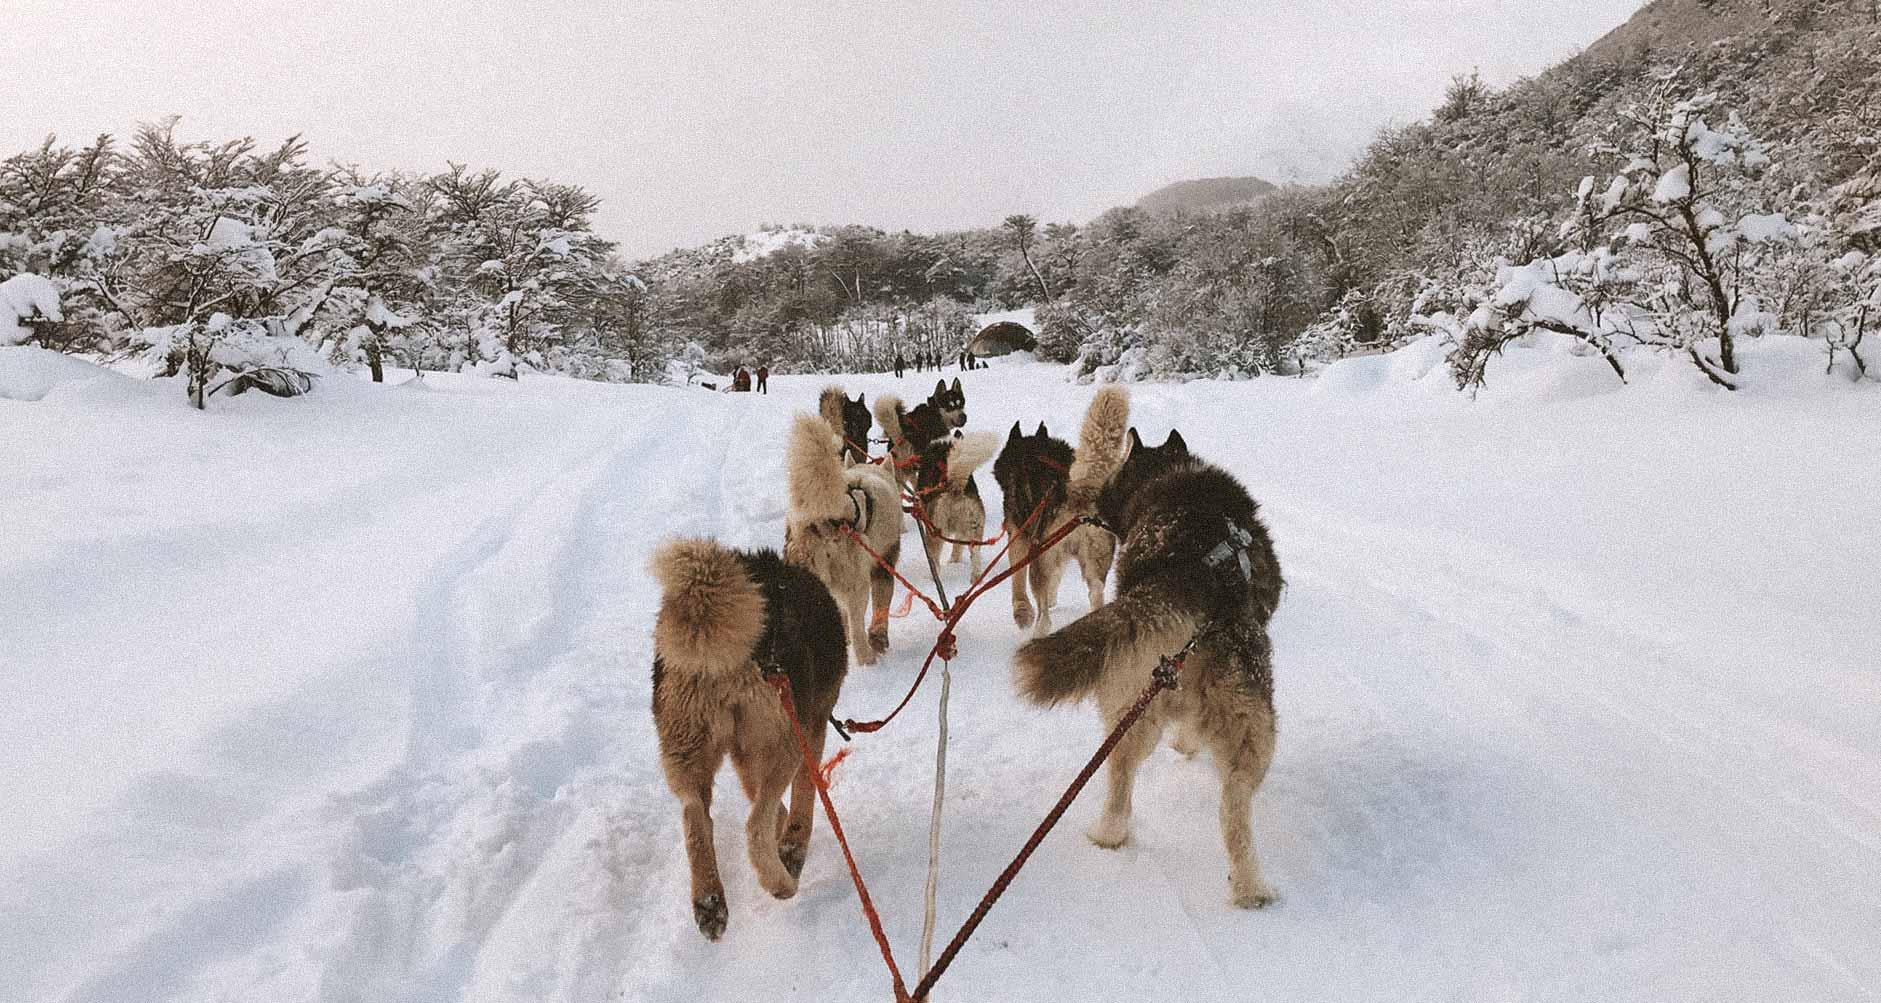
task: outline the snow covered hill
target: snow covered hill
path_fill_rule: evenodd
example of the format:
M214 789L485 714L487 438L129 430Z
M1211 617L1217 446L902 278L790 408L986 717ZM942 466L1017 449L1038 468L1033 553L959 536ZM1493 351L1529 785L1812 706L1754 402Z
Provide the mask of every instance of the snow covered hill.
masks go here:
M649 701L650 547L677 533L707 533L747 547L781 541L783 430L826 381L774 375L771 395L434 376L399 387L338 381L296 400L235 398L196 414L175 387L45 364L35 349L0 349L0 375L32 390L0 397L0 916L0 1001L888 1000L888 983L822 819L795 900L764 896L743 860L742 793L722 774L718 826L732 925L716 945L692 929L678 811L656 764ZM1139 780L1136 842L1112 853L1082 838L1097 799L1076 804L940 984L936 999L1581 1000L1862 999L1881 993L1881 644L1880 395L1844 385L1725 394L1673 375L1612 393L1611 380L1510 375L1474 402L1416 376L1403 354L1341 363L1322 378L1133 387L1135 423L1154 441L1171 428L1243 477L1264 506L1290 584L1276 622L1279 756L1255 803L1255 835L1281 903L1258 913L1228 907L1211 767L1159 750ZM1100 738L1093 710L1021 707L1006 667L1019 638L1003 588L968 616L956 664L939 925L950 934ZM936 724L932 687L888 730L857 739L833 792L904 965L914 965ZM1017 419L1072 434L1091 392L1047 365L998 364L965 377L971 427L1003 432ZM879 717L908 684L933 623L898 619L885 663L850 673L841 712ZM918 396L931 376L846 378L849 390ZM1083 611L1068 587L1059 621Z

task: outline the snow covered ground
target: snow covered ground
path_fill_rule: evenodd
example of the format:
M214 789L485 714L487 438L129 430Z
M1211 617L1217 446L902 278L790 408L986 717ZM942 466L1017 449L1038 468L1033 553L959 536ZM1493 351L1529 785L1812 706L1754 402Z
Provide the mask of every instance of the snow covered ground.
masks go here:
M174 384L136 382L0 347L0 979L0 1001L888 1000L888 983L821 818L799 896L781 903L761 893L743 858L743 797L723 774L717 816L732 925L717 945L692 929L678 813L658 771L649 714L650 547L675 533L709 533L743 546L780 542L784 427L825 381L774 375L771 396L441 377L389 388L331 379L309 398L228 400L195 414ZM1319 379L1136 387L1135 422L1153 440L1171 428L1242 476L1264 505L1290 584L1276 622L1279 757L1255 803L1255 835L1281 903L1258 913L1228 907L1211 767L1159 750L1140 777L1135 844L1111 853L1082 839L1098 800L1087 791L941 982L936 999L1580 1000L1869 999L1881 993L1881 518L1881 394L1818 382L1728 396L1672 369L1615 394L1598 368L1509 360L1476 402L1436 388L1416 353L1339 365ZM967 618L956 663L940 919L947 937L1100 738L1092 710L1024 708L1011 695L1006 658L1019 640L1003 588ZM904 966L914 967L935 728L933 687L889 730L858 738L833 791ZM1016 417L1072 435L1090 393L1043 364L998 365L965 376L971 427L1004 431ZM934 627L899 619L883 666L852 670L840 709L878 717L903 690ZM850 391L919 393L930 374L846 379ZM1060 622L1082 610L1075 585L1062 597Z

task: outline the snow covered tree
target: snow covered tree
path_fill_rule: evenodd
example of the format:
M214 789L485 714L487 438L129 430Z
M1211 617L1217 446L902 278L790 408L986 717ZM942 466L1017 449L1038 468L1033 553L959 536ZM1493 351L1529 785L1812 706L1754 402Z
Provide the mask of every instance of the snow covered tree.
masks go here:
M1738 376L1737 340L1775 328L1775 316L1768 308L1768 268L1777 253L1796 239L1798 230L1781 212L1769 211L1764 191L1753 183L1771 163L1767 149L1733 113L1715 128L1715 99L1707 94L1673 102L1663 90L1658 100L1629 111L1621 127L1630 143L1609 149L1625 163L1602 187L1589 175L1576 190L1573 212L1559 230L1564 252L1500 267L1495 290L1469 318L1468 335L1451 360L1460 386L1480 384L1487 358L1509 341L1538 328L1568 334L1596 348L1624 380L1616 348L1619 339L1684 353L1713 383L1735 390Z

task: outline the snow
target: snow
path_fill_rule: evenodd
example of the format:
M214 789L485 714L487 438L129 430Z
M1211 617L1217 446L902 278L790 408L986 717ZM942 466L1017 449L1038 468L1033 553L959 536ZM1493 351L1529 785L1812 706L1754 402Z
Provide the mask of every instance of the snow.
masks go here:
M18 345L31 336L31 331L21 322L36 319L59 321L62 317L58 290L48 278L31 273L22 273L0 282L0 346Z
M761 259L793 246L807 248L814 247L825 239L825 235L814 231L796 228L779 228L762 230L744 235L732 254L733 263L747 263Z
M1659 177L1651 196L1652 201L1661 204L1673 203L1689 198L1691 194L1690 167L1682 163L1671 168Z
M771 395L440 375L395 387L334 379L291 401L246 395L194 413L173 381L136 382L35 349L0 349L0 389L57 374L39 400L1 399L0 744L0 1000L886 1000L889 986L826 825L819 819L800 895L782 903L760 893L744 859L743 796L729 770L719 777L717 831L732 927L716 945L692 929L678 811L660 776L648 708L654 586L643 569L650 548L676 533L708 533L744 547L782 540L784 428L828 380L774 375ZM1319 378L1132 387L1135 424L1154 442L1172 429L1241 476L1263 504L1290 585L1275 623L1279 755L1255 802L1255 839L1282 902L1260 913L1228 907L1210 766L1160 749L1141 772L1134 844L1100 851L1079 834L1096 817L1101 780L1072 808L939 985L937 1000L1853 999L1881 985L1881 746L1880 625L1866 599L1881 590L1881 439L1881 393L1823 377L1820 344L1771 337L1742 344L1747 390L1727 395L1678 359L1638 360L1633 384L1575 382L1606 367L1562 340L1538 337L1504 351L1477 399L1442 391L1441 340L1334 364ZM1013 696L1006 661L1019 640L1003 587L966 617L955 664L939 927L950 934L1101 737L1091 708L1031 709ZM832 792L903 963L912 968L919 930L937 690L927 688L902 720L854 743ZM975 428L1075 427L1091 392L1048 364L1011 362L963 377ZM851 671L840 712L879 717L901 694L935 625L896 620L883 665ZM919 394L913 377L847 377L849 392ZM1083 612L1070 587L1058 619Z

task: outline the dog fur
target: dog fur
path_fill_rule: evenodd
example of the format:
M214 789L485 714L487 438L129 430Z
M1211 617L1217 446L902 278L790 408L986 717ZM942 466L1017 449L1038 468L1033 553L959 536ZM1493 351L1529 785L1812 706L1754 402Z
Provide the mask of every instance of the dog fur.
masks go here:
M847 669L843 625L833 598L816 576L786 563L775 551L736 552L707 539L685 539L667 543L655 552L650 568L664 591L655 626L652 709L666 779L681 804L695 922L703 935L716 941L726 929L729 915L717 861L711 815L714 777L729 755L752 807L746 823L747 854L763 889L781 899L795 895L813 823L814 782L775 689L762 678L759 661L773 664L791 679L796 711L816 760L820 760L828 716L834 708ZM789 786L790 806L786 813L779 801Z
M823 390L819 398L819 413L832 430L841 439L840 450L846 464L851 465L869 463L867 449L872 417L862 393L851 402L841 386L830 386Z
M1008 559L1015 566L1068 520L1096 514L1096 495L1119 467L1129 411L1127 392L1118 386L1101 388L1088 407L1077 448L1051 436L1042 422L1032 436L1026 436L1016 421L993 469L1004 498L1004 526L1013 537ZM1051 631L1051 612L1068 560L1077 559L1093 611L1104 604L1104 586L1115 558L1116 538L1105 529L1082 525L1053 548L1040 552L1021 574L1012 575L1013 617L1019 628L1033 627L1039 637ZM1042 502L1044 507L1034 519L1032 514Z
M878 464L842 465L840 439L821 418L799 413L794 422L788 448L785 559L815 573L835 598L842 613L852 650L859 664L870 665L889 647L888 616L894 583L892 575L842 530L849 525L892 565L898 561L903 519L899 490L892 475Z
M958 398L959 412L945 411L939 404L951 405L959 389L957 379L952 391L940 386L937 396L909 413L898 397L883 394L875 403L875 416L891 443L891 454L909 489L918 497L937 533L959 541L984 539L987 513L973 473L996 455L999 440L991 434L975 433L955 437L948 432L955 413L960 423L965 423L964 396ZM983 568L979 544L954 543L946 559L955 564L967 557L972 575L977 578ZM944 542L928 533L926 543L929 559L939 563Z
M1229 865L1231 900L1239 907L1258 908L1276 898L1262 879L1251 833L1251 801L1271 762L1275 742L1271 647L1267 627L1284 585L1274 551L1253 499L1231 475L1192 456L1178 432L1157 448L1145 447L1132 428L1123 464L1097 495L1098 514L1121 535L1116 599L1049 636L1025 643L1015 657L1017 688L1026 699L1048 705L1095 695L1106 729L1114 727L1147 684L1159 660L1195 640L1176 689L1160 695L1109 755L1107 803L1089 836L1099 847L1116 848L1128 842L1134 772L1156 743L1165 723L1173 722L1212 751L1221 784L1219 819Z

